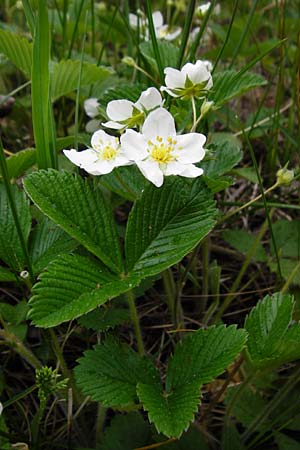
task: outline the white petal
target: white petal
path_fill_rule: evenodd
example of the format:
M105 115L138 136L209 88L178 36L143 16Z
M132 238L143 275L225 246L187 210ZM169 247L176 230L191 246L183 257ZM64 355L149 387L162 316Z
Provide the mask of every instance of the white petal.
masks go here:
M125 125L117 122L111 121L107 121L109 122L102 123L100 124L108 128L115 129L120 129L124 128Z
M185 164L190 163L194 163L198 162L203 159L205 155L205 151L203 145L205 144L206 138L203 134L197 133L191 133L183 135L177 136L177 145L183 149L179 150L176 150L176 158L178 162Z
M73 149L69 150L63 150L63 152L68 159L74 164L80 167L82 167L86 165L87 164L92 163L97 160L98 156L97 155L93 149L89 149L82 151L79 152Z
M172 162L168 163L165 168L164 173L166 176L173 175L181 175L182 171L183 173L185 169L185 165L175 161Z
M84 170L87 172L93 175L103 175L111 172L115 167L114 161L112 160L110 161L98 159L94 164L85 165Z
M146 137L147 141L154 139L158 136L163 137L161 138L166 138L170 136L175 136L176 134L175 122L173 116L166 110L162 108L158 108L150 113L146 119L144 123L142 128L142 132Z
M114 100L109 102L107 106L106 112L108 117L113 121L121 121L126 120L132 117L134 103L130 101L125 99L121 99L123 100Z
M142 160L148 156L147 147L147 143L141 134L131 129L127 129L120 139L121 143L121 150L123 155L132 161L138 161Z
M98 99L96 98L91 98L84 101L84 108L87 115L92 118L96 117L99 113L98 109L99 105Z
M101 149L103 145L109 145L115 148L118 144L118 138L115 137L108 134L105 131L101 130L97 130L92 136L91 140L91 144L94 149L99 150Z
M181 176L189 178L194 178L202 175L203 173L203 169L199 168L192 164L186 164L185 166L185 170L179 175Z
M163 39L170 41L171 41L177 38L181 33L181 28L179 27L171 27L170 29L169 25L164 25L158 29L156 33L158 37L158 38Z
M115 158L115 167L131 165L135 163L133 161L129 161L127 157L123 155L117 155Z
M180 71L176 69L167 67L169 68L164 68L165 78L165 83L167 88L184 88L186 79L186 75Z
M154 161L139 161L138 160L137 165L144 176L156 186L161 187L163 183L163 173L160 168L158 163Z
M188 63L184 65L182 69L182 73L189 78L192 83L195 84L201 83L210 79L211 75L206 66L201 60L199 60L194 64Z
M141 95L135 104L135 106L139 109L145 109L149 111L150 110L159 106L162 106L163 101L160 93L156 88L152 87L151 87L141 93Z
M213 68L213 66L211 62L212 61L206 60L202 60L202 62L206 67L209 72L211 72Z
M163 24L163 17L161 12L160 11L156 11L152 13L153 25L154 23L154 28L158 28L162 26Z
M160 89L161 91L165 91L170 95L177 98L178 97L180 97L180 95L176 94L171 90L164 86L161 86Z
M98 130L99 130L101 124L99 120L95 119L89 120L86 124L85 128L88 133L93 133Z
M129 23L132 28L137 28L138 24L138 19L137 15L133 14L134 13L129 13Z

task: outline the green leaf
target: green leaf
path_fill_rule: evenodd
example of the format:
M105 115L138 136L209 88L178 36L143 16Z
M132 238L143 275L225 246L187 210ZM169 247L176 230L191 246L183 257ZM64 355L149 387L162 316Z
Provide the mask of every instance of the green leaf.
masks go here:
M249 181L254 184L258 184L259 183L256 171L255 170L253 167L239 167L234 169L230 172L234 175L236 175L245 179Z
M241 351L246 341L246 334L244 329L238 329L233 325L226 327L221 325L216 327L214 326L210 327L206 330L201 329L189 335L180 343L175 346L174 356L169 360L166 382L166 389L169 392L175 389L179 386L188 384L196 380L201 384L205 384L210 382L224 371L228 365L232 363L236 357Z
M35 172L29 175L24 181L25 190L34 202L51 220L57 224L72 237L79 242L95 255L99 257L112 271L119 272L122 270L122 258L116 229L111 210L107 204L100 190L92 182L90 183L79 176L63 171L48 170Z
M13 306L13 305L6 303L0 303L0 313L4 319L6 321L11 324L18 325L23 321L27 318L26 317L28 310L28 303L25 301L21 301L21 302Z
M42 221L36 226L32 234L30 252L32 260L34 273L38 274L49 265L49 263L61 255L73 251L79 244L75 241L60 228L48 219L45 216Z
M200 163L204 171L204 176L216 179L230 170L240 161L242 157L241 144L239 140L230 133L213 133L208 148L210 150L210 154L209 158Z
M89 329L92 329L96 331L103 331L117 326L125 322L129 321L130 316L128 309L122 308L117 308L109 304L107 307L101 307L94 311L83 316L78 319L79 324Z
M15 64L17 68L21 70L26 76L30 78L31 74L32 58L32 45L23 37L16 33L5 30L0 29L0 53L2 53Z
M157 378L157 372L150 359L141 357L128 346L112 339L107 339L103 344L94 346L94 350L85 351L84 357L78 359L79 365L75 367L75 374L77 383L84 393L91 396L93 400L101 402L103 405L111 407L128 407L137 403L136 388L137 383L142 382L152 384Z
M225 176L216 179L211 177L203 176L202 178L207 186L211 191L214 194L226 189L228 187L233 183L233 179L231 177Z
M10 179L16 179L20 177L23 173L35 164L36 160L36 149L28 148L12 155L6 159L8 172Z
M8 199L4 185L0 184L0 208L1 212L0 219L0 257L9 267L18 272L22 271L24 268L25 260L23 251ZM31 226L31 219L29 206L29 202L24 193L15 186L11 186L15 204L21 227L25 241L27 241Z
M102 105L107 105L107 103L113 100L126 99L136 103L143 90L147 89L147 86L143 84L137 83L131 84L133 83L122 83L116 86L108 88L104 93L100 96L99 101Z
M177 63L179 56L179 49L175 46L169 42L163 41L157 41L157 42L161 60L163 63L164 67L172 67L177 68ZM153 48L152 42L151 41L147 42L142 42L139 47L142 54L153 68L154 68L158 71L156 59Z
M17 279L14 273L11 272L8 268L0 266L0 282L16 282L17 280Z
M144 277L156 274L178 262L198 244L209 232L213 228L216 218L216 211L212 197L209 191L197 180L191 183L178 178L166 180L165 184L159 189L151 185L146 187L140 199L136 201L129 216L126 233L125 247L128 270L140 273Z
M29 303L31 308L29 316L33 323L40 327L45 328L55 326L63 322L74 319L93 310L98 306L115 297L129 290L140 282L138 278L133 276L125 279L121 279L112 274L103 266L85 257L77 255L64 255L51 263L46 271L41 274L39 280L33 287L33 294Z
M222 447L221 445L222 450L245 450L245 448L243 444L242 443L241 437L236 428L234 425L228 424L230 425L225 426L223 430L222 437Z
M254 367L263 368L271 366L275 363L280 361L280 347L284 342L285 336L292 317L294 304L293 297L287 294L276 293L272 296L268 295L253 308L251 312L247 317L245 323L245 327L249 335L247 345L249 356Z
M105 428L102 444L98 450L130 450L141 447L149 443L151 437L149 424L137 413L132 413L125 415L118 415L113 418L109 427Z
M300 448L299 440L295 440L285 434L276 432L275 435L275 440L279 450L299 450Z
M54 63L52 66L51 83L51 96L53 100L55 100L62 96L67 94L77 89L80 69L80 60L62 60L58 63ZM83 63L82 67L81 86L90 85L95 82L103 80L112 74L113 72L110 68L96 65L97 64Z
M137 388L138 394L144 408L148 413L149 420L155 424L157 431L162 433L169 437L179 438L184 430L187 428L194 417L195 412L197 411L200 397L200 386L198 381L181 386L172 391L167 393L163 391L160 383L150 384L140 383Z
M102 176L100 181L103 186L112 191L116 193L127 200L134 201L139 198L142 194L145 187L149 184L145 178L141 173L137 167L132 166L128 167L124 167L116 168L112 173Z
M237 229L235 230L225 230L222 234L222 238L233 247L243 254L246 255L254 245L256 239L255 235L244 230ZM267 256L263 246L260 242L256 248L256 250L253 256L253 260L260 262L267 262Z
M247 92L252 89L256 87L262 86L266 84L266 80L262 76L255 73L248 72L240 74L240 73L233 70L228 70L215 74L213 78L214 84L209 96L209 100L213 100L215 104L219 107L230 100Z

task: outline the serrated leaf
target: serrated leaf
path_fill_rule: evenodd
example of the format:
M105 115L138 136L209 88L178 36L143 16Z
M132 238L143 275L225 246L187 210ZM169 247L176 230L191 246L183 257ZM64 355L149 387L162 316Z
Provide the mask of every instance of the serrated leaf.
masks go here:
M25 38L16 33L9 31L0 29L0 53L3 53L14 65L23 72L26 76L30 78L31 74L32 58L32 44L28 42Z
M29 317L36 326L45 328L55 326L63 322L74 319L93 310L98 306L115 297L131 289L139 283L139 278L132 276L125 279L121 279L111 273L102 265L82 256L76 255L63 255L49 265L48 270L41 274L39 280L33 287L33 295L29 302L31 309L29 313Z
M45 216L42 221L36 226L32 234L30 250L30 254L32 259L34 273L37 274L47 267L51 261L55 259L60 255L73 251L79 244L74 240L60 228L48 219Z
M167 393L163 391L160 383L154 384L148 384L142 383L138 384L137 391L144 408L148 413L149 421L153 422L158 432L160 432L169 437L179 438L184 430L188 427L190 423L193 419L198 407L200 395L200 387L199 382L195 381L181 386L172 391Z
M23 173L35 164L36 160L36 150L31 148L27 148L29 149L22 150L12 155L6 159L8 172L10 179L16 179L20 177Z
M284 341L284 337L288 329L292 316L294 304L293 297L288 294L277 293L272 296L268 295L253 308L251 312L247 317L245 323L245 327L249 335L247 345L248 352L253 365L258 368L265 368L273 364L276 359L280 358L280 354L279 349Z
M163 41L157 41L160 56L162 62L163 60L164 67L177 67L177 64L179 56L179 49L175 46L169 42ZM142 54L147 60L152 67L157 69L157 65L156 58L154 53L153 46L151 41L147 42L142 42L139 47Z
M201 167L204 169L204 176L216 179L230 170L241 160L242 156L241 145L239 140L230 133L213 133L208 147L210 154L209 158L201 163Z
M25 320L28 310L28 303L25 301L21 301L21 302L13 306L13 305L6 303L0 303L0 313L4 319L6 321L11 324L18 325L23 321Z
M202 178L205 183L210 190L214 194L226 189L228 187L233 183L233 178L226 176L221 177L216 179L211 177L203 176Z
M136 403L137 399L136 390L136 386L139 382L152 383L157 379L157 372L151 360L140 356L128 346L112 339L107 339L103 344L95 346L93 350L86 351L83 357L78 360L79 365L75 367L75 375L77 384L86 395L90 395L93 400L101 402L103 405L111 407L127 407Z
M17 280L17 279L14 273L11 272L8 268L1 266L0 267L0 282L16 282Z
M114 87L109 88L100 96L99 101L102 105L107 105L107 103L113 100L126 99L135 102L137 101L143 90L147 89L147 86L143 84L137 83L131 84L133 83L122 83Z
M175 346L174 356L169 360L166 382L166 389L168 393L179 386L187 384L197 380L201 384L205 384L210 382L224 371L228 365L232 362L241 351L246 341L246 332L242 329L238 329L233 325L228 327L222 326L214 326L210 327L206 330L200 329L196 332L189 335L180 343Z
M54 100L77 89L81 62L78 60L73 60L62 60L58 63L53 63L52 67L51 82L51 98ZM97 64L83 63L82 67L81 86L89 85L97 81L103 80L112 74L113 72L110 68L96 65Z
M178 178L167 180L163 186L159 189L149 185L145 189L140 199L136 201L129 216L126 232L125 248L128 270L139 273L143 277L156 274L179 261L199 243L209 232L213 228L216 218L216 211L211 194L198 179L191 183Z
M103 331L112 328L121 324L129 320L130 317L128 309L122 308L118 308L111 306L106 307L101 307L94 311L83 316L78 319L79 324L89 329L92 329L96 331Z
M18 272L23 271L25 260L23 251L17 230L4 185L0 184L0 209L1 213L0 218L0 257L9 267ZM29 206L29 202L24 193L15 186L11 186L13 196L21 228L26 243L28 239L31 226L31 219Z
M139 198L142 194L145 187L149 184L145 178L137 168L138 167L131 166L129 167L124 167L116 168L112 173L102 176L100 181L103 186L119 195L127 200L134 201Z
M217 107L222 105L232 99L243 94L256 87L262 86L266 84L266 80L262 76L255 73L248 72L244 73L237 72L233 70L228 70L215 74L213 78L214 84L212 89L209 95L209 100L213 100Z
M109 427L105 428L102 444L98 450L130 450L141 447L149 443L151 436L149 424L137 412L125 415L118 415L113 418Z
M222 234L222 238L233 247L243 254L245 255L250 251L254 244L256 239L255 235L245 230L235 229L237 230L225 230ZM256 261L261 262L267 262L267 256L263 246L260 242L256 248L256 250L252 258Z
M122 261L121 252L116 229L111 210L107 204L100 190L93 183L83 179L82 177L63 171L48 170L35 172L29 175L24 181L25 190L34 202L42 211L46 215L54 222L91 252L97 256L111 269L116 272L122 271Z

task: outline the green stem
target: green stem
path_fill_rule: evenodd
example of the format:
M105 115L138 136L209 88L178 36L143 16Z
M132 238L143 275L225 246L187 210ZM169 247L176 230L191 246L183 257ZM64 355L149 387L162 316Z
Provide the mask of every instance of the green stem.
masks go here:
M197 122L197 116L195 100L194 96L192 96L191 99L192 104L193 118L193 123L192 127L190 131L193 132L194 132L196 128L198 123Z
M185 17L184 27L183 30L181 39L181 43L179 51L179 57L177 63L177 68L180 69L183 61L186 48L190 33L190 31L192 23L196 4L196 0L190 0L189 3L187 13Z
M201 305L201 311L205 311L207 303L209 286L209 269L210 247L210 239L208 235L203 241L202 244L202 302L197 304Z
M146 0L146 10L149 27L149 31L150 33L153 50L157 64L159 72L160 77L160 81L162 82L164 78L164 72L160 54L158 46L158 44L155 32L152 14L151 2L150 0Z
M20 242L30 277L32 283L34 283L34 274L33 269L31 263L31 259L29 254L27 245L19 219L17 209L13 195L8 172L6 160L1 139L0 140L0 166L2 177L5 187L13 217L16 228Z
M41 363L31 351L24 345L22 341L21 341L12 333L7 330L0 330L0 338L4 339L6 343L10 346L18 353L34 368L38 368L43 367Z
M107 408L103 407L100 403L98 404L97 413L96 430L95 435L96 433L96 445L99 445L100 441L101 442L103 435L103 430L105 422L106 416Z
M144 347L141 330L140 323L138 315L134 297L132 289L126 293L126 295L129 306L131 318L133 325L134 325L137 342L138 350L139 354L143 356L145 353Z
M168 269L162 272L162 276L164 287L166 293L169 310L171 315L173 324L175 324L175 296L174 281L171 274L170 269Z

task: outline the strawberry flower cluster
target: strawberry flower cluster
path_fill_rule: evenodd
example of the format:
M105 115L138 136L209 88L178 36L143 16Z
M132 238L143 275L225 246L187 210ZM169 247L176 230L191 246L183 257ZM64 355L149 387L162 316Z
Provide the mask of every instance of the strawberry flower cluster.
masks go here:
M135 164L144 176L157 187L162 186L165 176L176 175L190 178L194 178L203 174L203 170L195 165L203 159L205 155L204 145L207 137L200 133L192 132L185 134L177 134L174 118L164 107L164 101L159 91L153 86L142 92L138 100L134 102L125 99L115 100L108 103L106 110L106 114L109 120L101 125L121 132L120 138L112 136L102 129L95 132L91 139L91 148L78 152L73 149L63 151L71 162L93 175L102 175L110 173L115 167L126 166ZM194 101L194 97L203 98L212 86L213 82L207 62L198 60L195 64L188 63L180 70L165 68L165 86L161 86L161 91L166 91L172 96L184 99L191 97ZM94 118L99 105L96 99L89 99L84 106L89 108L89 116Z

